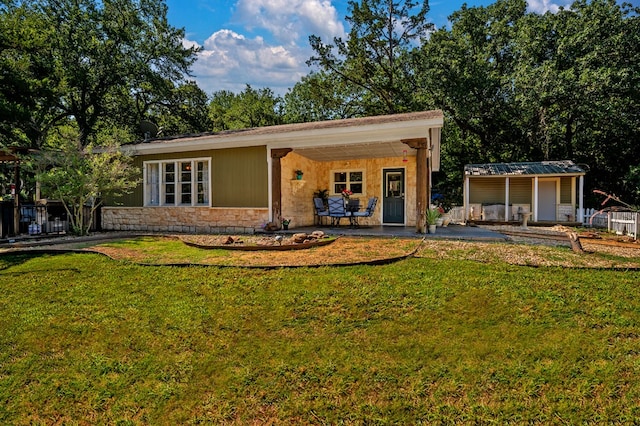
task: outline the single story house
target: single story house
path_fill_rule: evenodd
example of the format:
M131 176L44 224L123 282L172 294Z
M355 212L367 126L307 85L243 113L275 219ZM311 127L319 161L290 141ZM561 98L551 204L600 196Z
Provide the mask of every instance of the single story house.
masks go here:
M521 221L523 214L528 214L532 222L582 222L584 180L585 170L571 161L559 161L475 164L469 164L464 166L464 217L469 221Z
M378 206L372 216L361 223L372 225L415 226L418 232L425 232L424 214L428 206L431 171L439 168L440 142L443 114L438 110L431 111L309 123L282 125L181 137L149 140L124 147L133 155L135 165L140 168L143 180L133 193L102 208L102 225L104 229L181 232L254 232L269 223L280 225L283 219L290 219L292 227L314 225L313 197L317 190L327 189L330 195L339 195L343 189L348 189L366 205L368 198L378 197ZM296 171L303 172L302 178L297 178Z

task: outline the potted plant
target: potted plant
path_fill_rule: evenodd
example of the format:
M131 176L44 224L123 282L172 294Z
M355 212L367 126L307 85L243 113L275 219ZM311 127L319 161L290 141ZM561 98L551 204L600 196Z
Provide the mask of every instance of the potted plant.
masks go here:
M329 190L327 189L318 189L318 190L314 192L313 197L322 199L324 205L327 206L328 202L329 194Z
M429 233L435 233L437 220L442 216L440 212L437 208L433 208L426 211L426 220L427 224L429 227Z
M436 209L439 213L440 215L436 220L436 226L439 227L443 227L444 225L444 217L445 211L443 207L439 205Z
M353 193L351 190L344 188L341 193L343 197L345 200L349 200L350 196L354 194Z
M291 221L291 219L282 219L282 226L284 230L288 230L288 227Z
M451 214L447 211L445 209L441 215L443 222L442 227L447 227L448 225L452 220Z
M299 169L295 170L296 179L298 180L302 180L303 175L303 171Z

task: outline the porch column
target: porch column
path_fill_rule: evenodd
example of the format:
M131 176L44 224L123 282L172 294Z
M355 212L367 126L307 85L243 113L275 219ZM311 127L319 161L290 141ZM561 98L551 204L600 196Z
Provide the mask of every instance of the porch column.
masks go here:
M469 207L470 197L470 178L466 175L464 182L464 190L463 199L464 213L463 222L466 223L469 221L470 205Z
M505 222L508 222L510 217L509 200L509 192L510 181L509 177L506 177L505 182Z
M416 232L421 233L426 233L427 229L426 224L426 212L429 207L429 197L430 177L428 161L428 147L429 143L427 138L417 138L415 139L402 140L402 142L412 148L417 150L416 161Z
M579 176L579 190L578 199L579 207L577 219L580 223L584 223L584 208L583 203L584 181L584 175L580 175L582 176Z
M271 179L272 207L272 223L280 228L282 221L282 200L281 177L282 174L281 169L281 159L285 157L293 149L289 148L284 148L280 149L271 149Z
M533 200L533 221L536 222L538 221L538 210L539 188L539 179L537 175L534 179Z
M20 203L19 196L21 190L20 185L20 173L19 160L17 156L14 165L14 183L15 187L14 206L14 236L18 236L20 233Z

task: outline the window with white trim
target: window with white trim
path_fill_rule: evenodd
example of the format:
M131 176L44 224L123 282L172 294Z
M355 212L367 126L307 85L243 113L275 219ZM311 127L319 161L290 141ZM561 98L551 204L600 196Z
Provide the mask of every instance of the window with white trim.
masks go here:
M355 195L363 195L366 187L365 184L365 173L361 170L340 170L338 171L332 171L331 186L334 194L341 194L343 190L348 189Z
M144 162L144 206L208 206L210 201L210 186L209 182L210 170L210 160L206 158L198 158L194 159L184 159L164 161L150 161Z

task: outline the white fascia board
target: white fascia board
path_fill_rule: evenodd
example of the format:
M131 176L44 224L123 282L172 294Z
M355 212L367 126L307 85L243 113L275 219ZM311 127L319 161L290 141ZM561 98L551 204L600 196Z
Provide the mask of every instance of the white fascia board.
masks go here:
M179 152L258 146L268 146L272 148L303 148L323 146L398 141L404 139L427 137L428 128L441 128L443 124L441 119L425 119L375 124L363 126L354 126L304 130L275 133L242 134L242 132L224 135L216 135L156 142L140 143L129 147L130 152L135 155L161 154Z

